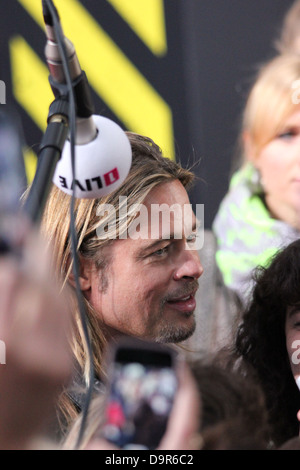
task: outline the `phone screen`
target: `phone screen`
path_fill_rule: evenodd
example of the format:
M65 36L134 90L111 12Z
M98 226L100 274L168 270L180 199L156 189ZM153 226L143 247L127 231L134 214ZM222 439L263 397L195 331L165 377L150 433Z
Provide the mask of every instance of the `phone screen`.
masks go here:
M177 380L172 361L172 356L164 352L135 350L125 348L117 351L111 378L109 398L106 409L106 423L104 427L104 437L121 448L156 449L165 431L177 387Z

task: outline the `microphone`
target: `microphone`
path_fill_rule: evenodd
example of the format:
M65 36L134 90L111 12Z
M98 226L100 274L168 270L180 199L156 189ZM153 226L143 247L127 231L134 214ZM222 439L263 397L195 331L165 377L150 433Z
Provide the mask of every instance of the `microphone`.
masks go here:
M97 138L85 145L75 145L76 152L75 167L76 180L73 180L73 176L71 160L71 151L70 142L66 140L61 158L58 162L54 174L53 181L61 190L70 195L74 192L74 196L78 198L100 198L114 191L121 185L128 175L131 166L132 158L132 149L128 138L124 131L115 123L110 119L93 114L92 118L98 130Z
M129 172L132 160L132 150L128 137L121 127L111 120L102 116L95 115L87 78L85 72L81 70L78 58L73 43L62 34L68 59L68 66L73 87L76 105L75 168L76 177L73 181L70 140L65 142L61 157L56 166L53 178L54 184L67 194L80 198L95 198L104 196L112 192L122 184ZM48 4L49 0L42 0L45 26L47 40L45 50L46 60L50 74L49 81L55 97L67 94L66 79L59 47L58 40L52 15L54 11L61 29L59 15L52 1L53 12L50 11Z
M64 37L65 48L68 58L68 63L70 75L73 85L75 95L75 99L77 107L76 138L75 137L76 144L85 144L96 138L97 130L95 125L91 117L93 113L94 109L91 98L87 79L85 73L81 69L75 50L73 43L68 38ZM55 97L65 93L66 90L64 86L67 83L61 57L53 21L47 2L43 0L43 13L47 40L45 48L45 55L50 75L49 79L51 87ZM60 19L56 8L53 4L53 8L60 26Z

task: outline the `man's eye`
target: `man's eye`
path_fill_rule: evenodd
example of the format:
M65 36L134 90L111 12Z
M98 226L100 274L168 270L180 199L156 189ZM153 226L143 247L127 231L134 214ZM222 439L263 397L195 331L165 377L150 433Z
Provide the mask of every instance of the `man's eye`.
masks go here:
M163 255L168 253L169 247L169 245L167 245L167 246L156 251L151 254L153 256L163 256Z
M198 237L199 236L197 232L194 233L193 233L188 237L187 238L187 243L191 244L195 243Z

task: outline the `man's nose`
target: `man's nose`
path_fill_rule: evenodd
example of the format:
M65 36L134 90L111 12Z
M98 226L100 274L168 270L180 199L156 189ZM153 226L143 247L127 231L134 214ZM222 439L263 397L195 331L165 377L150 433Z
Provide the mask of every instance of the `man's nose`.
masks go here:
M174 280L179 280L183 278L189 278L198 279L202 275L204 270L200 261L200 259L197 251L193 250L185 249L182 253L177 267L174 273Z

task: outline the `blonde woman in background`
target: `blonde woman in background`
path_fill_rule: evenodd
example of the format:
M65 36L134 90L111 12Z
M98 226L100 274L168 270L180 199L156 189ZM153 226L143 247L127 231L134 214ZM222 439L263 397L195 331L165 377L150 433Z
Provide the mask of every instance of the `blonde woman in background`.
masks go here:
M276 57L261 67L255 82L251 89L244 109L240 139L240 152L241 160L239 168L232 176L228 192L221 203L213 224L213 230L217 239L216 261L221 272L225 283L236 294L244 305L247 301L253 284L251 278L254 268L258 265L266 265L270 257L280 248L299 238L300 234L300 83L300 58L296 55L283 54Z

